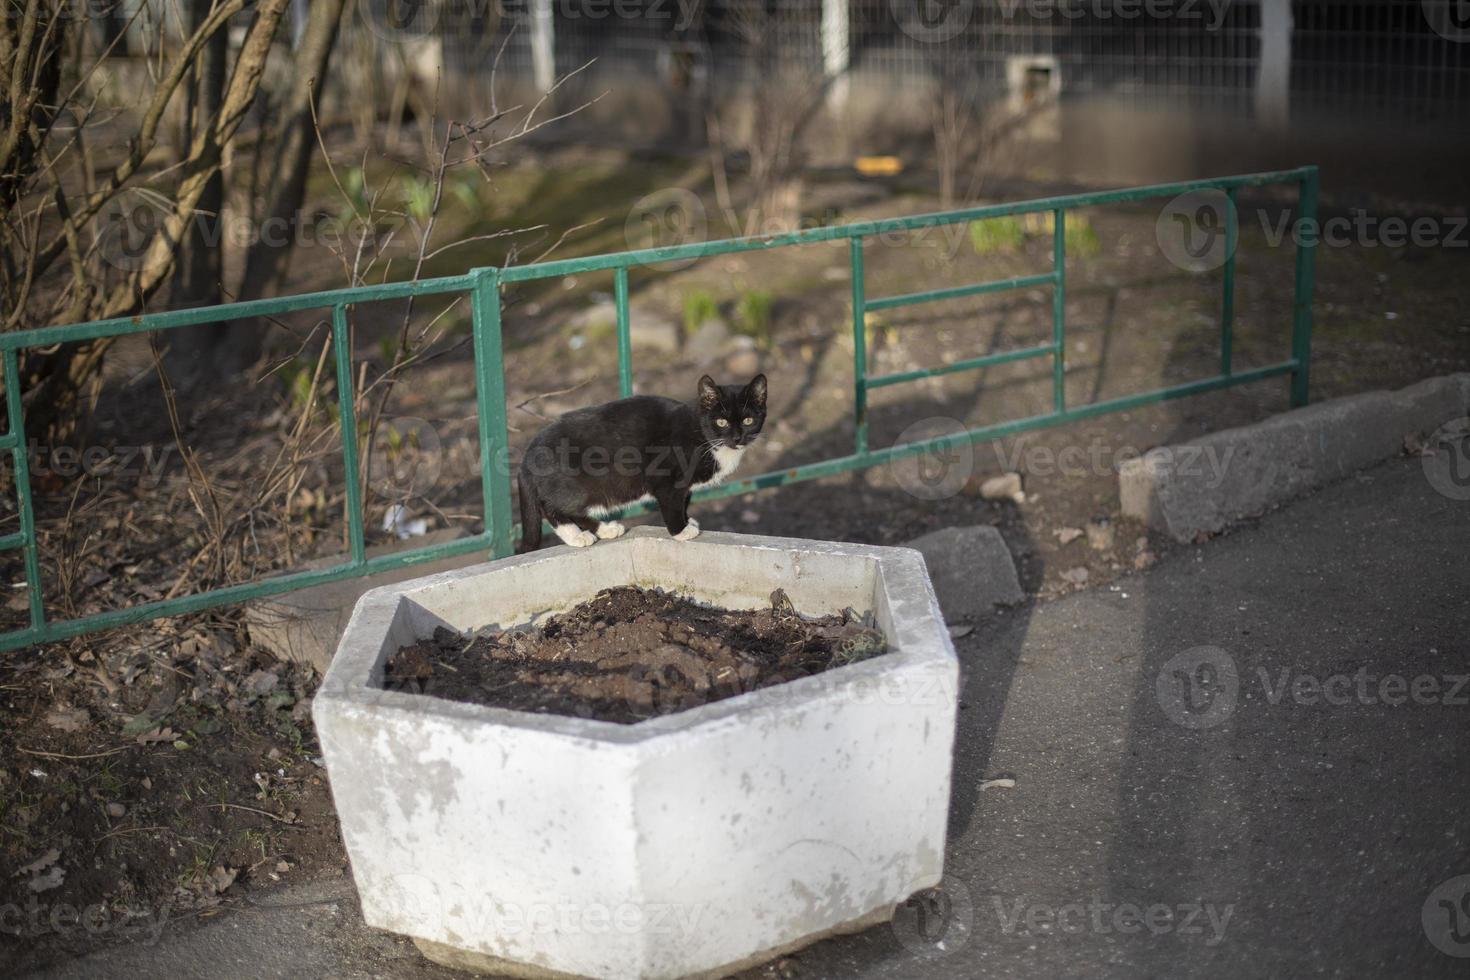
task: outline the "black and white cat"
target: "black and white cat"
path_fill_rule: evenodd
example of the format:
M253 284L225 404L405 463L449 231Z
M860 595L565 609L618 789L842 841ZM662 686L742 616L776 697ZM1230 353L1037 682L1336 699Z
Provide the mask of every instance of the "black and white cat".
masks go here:
M691 492L726 480L737 468L745 451L761 431L766 417L767 379L763 373L745 385L719 386L708 375L701 377L693 404L657 396L637 396L570 412L539 433L528 447L518 477L523 534L521 552L533 551L541 545L543 517L564 543L580 548L620 536L627 530L620 522L601 520L614 510L632 502L656 501L669 533L678 540L690 540L699 534L699 525L687 513Z

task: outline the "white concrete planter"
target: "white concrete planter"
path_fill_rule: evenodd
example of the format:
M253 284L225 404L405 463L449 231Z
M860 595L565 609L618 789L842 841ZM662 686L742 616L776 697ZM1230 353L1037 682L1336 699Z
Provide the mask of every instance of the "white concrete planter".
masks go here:
M586 550L561 547L374 590L361 599L315 701L314 715L366 922L414 937L426 953L444 962L519 976L670 978L729 972L831 935L888 920L896 903L941 879L957 700L956 656L917 551L706 532L692 542L675 542L660 528L643 528ZM872 660L633 725L509 711L376 688L389 654L442 624L457 630L520 623L568 608L618 583L664 587L725 608L759 608L779 586L804 614L871 609L889 642L889 652Z

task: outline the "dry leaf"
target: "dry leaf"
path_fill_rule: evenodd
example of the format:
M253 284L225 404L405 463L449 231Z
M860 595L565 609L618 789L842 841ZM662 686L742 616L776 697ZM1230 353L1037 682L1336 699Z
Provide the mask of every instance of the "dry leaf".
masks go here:
M54 889L62 885L65 875L64 869L59 866L52 866L50 870L28 882L27 887L32 893L38 893Z
M171 728L162 728L143 733L137 736L136 741L140 744L145 744L165 742L172 742L178 738L178 734Z
M226 891L234 882L239 873L239 869L232 869L221 865L216 867L208 876L205 883L212 894L220 894Z
M1084 532L1080 529L1072 527L1064 527L1053 530L1053 533L1058 539L1061 545L1066 545L1082 536Z
M981 484L980 495L985 499L1010 499L1018 503L1023 502L1024 496L1021 476L1013 471L1005 474L987 479Z
M90 715L85 709L59 705L46 714L45 719L46 723L52 727L67 732L75 732L83 730L90 724Z
M56 848L51 848L40 857L30 864L23 867L16 872L16 876L25 876L38 874L58 861L60 856L60 851Z

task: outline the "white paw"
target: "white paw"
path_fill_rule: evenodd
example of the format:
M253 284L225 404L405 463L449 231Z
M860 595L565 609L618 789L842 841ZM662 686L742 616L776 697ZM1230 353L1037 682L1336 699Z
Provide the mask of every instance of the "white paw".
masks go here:
M673 536L675 540L686 541L694 539L700 532L700 528L698 524L694 519L689 518L686 527L680 532Z
M555 525L554 531L562 542L570 546L582 548L595 544L598 538L593 532L583 530L572 524Z
M596 535L599 539L616 539L626 533L626 527L620 522L614 521L600 523Z

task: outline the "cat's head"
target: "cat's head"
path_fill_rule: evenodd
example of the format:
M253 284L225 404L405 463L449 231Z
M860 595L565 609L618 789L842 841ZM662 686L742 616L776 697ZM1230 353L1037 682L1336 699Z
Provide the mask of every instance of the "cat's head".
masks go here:
M765 374L759 374L746 385L717 385L707 374L700 379L698 389L698 412L701 429L706 440L713 445L733 448L747 445L752 442L762 429L766 418L767 380Z

